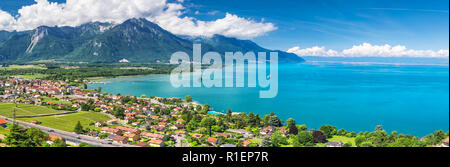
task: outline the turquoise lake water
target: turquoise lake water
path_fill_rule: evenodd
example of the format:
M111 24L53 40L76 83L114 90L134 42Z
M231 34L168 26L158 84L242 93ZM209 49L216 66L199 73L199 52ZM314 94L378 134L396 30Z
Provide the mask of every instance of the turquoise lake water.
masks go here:
M305 124L310 128L318 128L322 125L329 124L352 131L373 131L376 125L381 125L388 131L396 130L401 133L423 136L441 128L447 132L449 125L449 65L407 65L385 64L310 62L301 64L279 65L279 86L278 97L271 99L259 99L260 88L175 88L170 84L169 75L156 75L125 78L105 79L104 83L90 84L89 88L102 87L103 91L114 93L129 94L137 96L144 94L148 96L173 97L183 98L187 95L191 95L194 100L202 104L210 104L215 111L224 112L229 108L234 112L258 113L262 116L273 112L283 119L294 118L298 124Z

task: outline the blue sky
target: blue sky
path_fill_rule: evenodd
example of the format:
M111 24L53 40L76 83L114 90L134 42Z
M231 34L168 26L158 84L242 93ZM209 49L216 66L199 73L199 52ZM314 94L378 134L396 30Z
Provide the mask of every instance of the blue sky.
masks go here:
M200 0L196 1L192 0L192 3L198 5L198 10L205 12L216 10L220 11L219 16L225 12L231 12L240 16L252 18L259 20L263 17L265 21L273 23L279 28L265 36L256 38L255 41L264 46L275 48L287 49L292 46L297 45L304 47L319 46L325 46L332 49L342 49L365 42L376 44L404 45L409 48L420 49L447 49L449 44L449 0L443 0L422 1L414 0L327 0L323 1L311 0L248 0L204 1Z
M220 0L169 0L169 2L182 3L184 8L182 17L186 16L205 21L212 21L223 18L228 13L257 22L272 23L277 29L268 31L251 39L264 47L274 49L287 50L295 46L302 48L309 48L315 46L322 46L328 49L339 50L348 49L355 45L360 45L366 42L375 45L383 45L387 44L393 46L401 45L413 50L433 50L448 49L449 43L449 0L322 0ZM9 13L13 16L17 15L17 10L23 6L35 4L34 0L0 0L0 9ZM65 0L49 0L53 2L65 2Z

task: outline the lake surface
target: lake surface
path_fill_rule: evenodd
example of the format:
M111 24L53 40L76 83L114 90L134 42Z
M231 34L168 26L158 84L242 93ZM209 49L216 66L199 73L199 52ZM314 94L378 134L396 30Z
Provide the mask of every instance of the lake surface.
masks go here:
M373 131L376 125L381 125L388 131L396 130L401 133L423 136L441 128L447 132L449 125L449 65L418 65L367 63L358 62L344 63L311 61L301 64L279 65L279 89L277 98L267 99L259 99L260 88L175 88L170 84L169 75L157 75L123 78L105 79L104 83L90 84L89 88L102 87L103 91L115 94L130 94L136 96L144 94L148 96L173 97L183 98L187 95L192 96L194 100L202 104L210 104L215 111L224 112L229 108L234 112L253 112L262 115L273 112L283 119L294 118L298 124L305 124L310 128L318 128L322 125L328 124L356 132L363 131Z

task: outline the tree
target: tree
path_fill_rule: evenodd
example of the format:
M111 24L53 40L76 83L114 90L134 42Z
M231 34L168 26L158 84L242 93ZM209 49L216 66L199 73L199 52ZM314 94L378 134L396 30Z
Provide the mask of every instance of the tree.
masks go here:
M253 114L255 113L251 112L250 112L248 116L249 120L248 118L248 122L247 124L252 127L256 127L259 126L259 121L257 117L259 116Z
M422 147L427 146L420 142L416 137L410 137L412 138L407 137L403 137L396 140L395 142L388 144L388 147Z
M355 142L356 146L361 147L361 144L366 141L366 137L361 135L360 135L355 138Z
M269 121L271 118L272 117L276 115L272 112L268 115L264 115L263 118L263 122L264 126L269 126L270 124L269 125Z
M7 134L4 140L5 144L6 144L12 147L33 147L33 143L31 143L24 131L21 127L15 124L14 123L9 134Z
M295 126L290 126L289 129L288 133L290 134L297 135L298 134L298 130L297 126L293 125Z
M118 106L114 106L112 113L115 117L119 118L123 118L124 116L124 109L122 107ZM157 108L159 110L158 106L156 109L155 107L155 113Z
M336 127L329 125L325 125L321 126L319 130L323 132L327 138L331 138L332 136L336 134Z
M74 129L74 132L77 134L82 134L84 132L83 129L82 125L81 125L80 121L78 121Z
M209 136L211 136L212 135L211 128L216 123L214 118L208 117L204 117L206 118L203 118L200 124L201 126L209 129Z
M271 136L271 146L274 147L281 147L279 146L284 145L288 144L286 137L283 136L281 132L277 130L277 131L274 132Z
M48 138L48 134L47 134L36 128L32 127L33 128L28 128L25 132L26 136L32 141L35 146L37 146L42 145L43 141L44 143L47 138Z
M270 136L265 136L267 137L264 137L261 143L261 147L270 147L271 145L271 140Z
M298 133L298 129L296 125L296 121L292 118L289 118L287 121L287 126L289 129L288 133L291 134L297 135Z
M297 125L297 129L300 131L306 131L307 130L307 126L305 125Z
M228 109L226 115L226 121L229 122L230 122L232 118L232 114L231 109Z
M307 131L301 131L301 133L300 131L296 137L296 140L294 142L294 146L298 147L303 146L313 146L314 144L314 140L312 135L311 132Z
M210 105L209 104L205 104L203 108L203 111L208 112L210 109Z
M444 140L447 136L448 138L448 134L444 133L443 130L438 130L440 131L436 131L432 134L428 135L425 137L425 141L427 145L432 145L441 144L443 139Z
M285 122L287 123L287 127L294 126L296 125L296 121L292 118L290 118Z
M375 131L383 131L382 125L377 125L375 129Z
M186 96L185 97L186 102L192 102L192 97L188 95Z
M312 134L314 141L314 142L318 143L322 143L326 142L326 138L327 138L325 134L323 132L319 131L314 131Z
M201 105L197 105L195 109L195 111L197 111L198 112L202 110L202 106Z
M51 146L52 147L67 147L67 144L63 141L57 138L57 139L54 140Z
M277 118L279 117L273 116L269 116L268 121L268 125L271 126L279 127L282 126L282 122L281 119Z
M348 133L347 132L345 129L341 129L337 131L337 135L340 136L344 136Z
M373 144L377 147L386 147L389 141L389 137L386 131L385 131L381 129L382 130L378 130L375 132L373 132L371 137L369 138L371 139Z

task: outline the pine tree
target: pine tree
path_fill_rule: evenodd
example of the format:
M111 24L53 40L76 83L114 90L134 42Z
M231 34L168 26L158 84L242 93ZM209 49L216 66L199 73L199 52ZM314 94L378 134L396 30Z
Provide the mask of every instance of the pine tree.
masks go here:
M83 128L80 122L79 120L74 129L74 131L77 135L78 134L82 134L83 132Z

